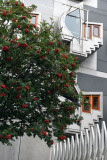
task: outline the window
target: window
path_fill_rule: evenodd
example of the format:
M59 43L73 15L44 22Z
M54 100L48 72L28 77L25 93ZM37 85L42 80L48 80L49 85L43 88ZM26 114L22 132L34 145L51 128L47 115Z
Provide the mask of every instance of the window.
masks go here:
M31 14L32 18L30 19L30 23L35 24L37 27L38 15L36 14Z
M93 96L92 97L92 109L100 110L100 96L95 95Z
M80 16L80 10L78 9L75 10L67 14L65 18L65 22L66 26L76 39L76 36L78 41L80 37L81 28L80 25L81 27Z
M88 96L83 96L83 100L82 111L84 112L91 113L91 106L90 108L91 102L91 97L87 95Z
M100 95L86 95L84 96L83 97L83 101L82 108L82 112L84 112L91 113L91 109L96 110L100 110Z
M87 32L87 37L88 39L92 39L92 25L88 25ZM86 23L84 26L84 36L86 39Z
M100 26L98 25L93 25L93 36L96 37L100 38Z

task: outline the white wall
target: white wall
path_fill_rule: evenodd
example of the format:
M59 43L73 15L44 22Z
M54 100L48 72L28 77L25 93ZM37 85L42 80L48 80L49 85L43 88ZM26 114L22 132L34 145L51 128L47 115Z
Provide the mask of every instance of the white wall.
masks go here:
M45 142L36 136L35 138L31 137L29 137L25 135L25 136L21 138L21 142L20 139L20 138L14 142L12 142L12 146L10 146L4 145L0 143L0 160L45 160L49 160L50 153L50 149L48 147ZM19 156L19 159L18 158Z
M90 6L97 8L98 6L98 0L84 0L84 4Z

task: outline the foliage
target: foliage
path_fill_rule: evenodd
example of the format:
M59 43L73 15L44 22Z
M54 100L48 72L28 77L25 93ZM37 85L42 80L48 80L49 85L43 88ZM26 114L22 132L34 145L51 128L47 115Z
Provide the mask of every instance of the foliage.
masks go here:
M29 136L34 136L34 138L37 134L40 138L45 140L49 146L53 143L52 139L52 135L56 136L60 141L66 138L64 135L64 131L68 125L75 123L80 123L80 117L75 114L75 110L80 106L79 100L80 96L75 91L74 86L76 83L75 79L76 77L76 71L78 67L78 62L77 58L71 56L68 52L67 46L59 40L59 36L53 32L53 21L51 25L43 21L39 27L29 23L29 19L31 19L30 13L36 8L34 5L28 8L24 6L24 4L19 1L12 0L4 3L0 2L0 48L1 55L0 56L1 60L0 61L0 142L9 144L9 140L13 140L19 136L23 136L25 132ZM63 103L60 97L65 97Z

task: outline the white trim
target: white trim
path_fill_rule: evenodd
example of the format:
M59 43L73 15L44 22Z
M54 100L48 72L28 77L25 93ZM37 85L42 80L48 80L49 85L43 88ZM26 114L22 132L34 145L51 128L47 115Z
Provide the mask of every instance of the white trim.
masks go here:
M81 67L78 69L78 73L81 73L94 76L103 78L107 78L107 73L93 70L91 69Z
M83 4L84 3L86 5L96 8L98 8L98 0L84 0Z

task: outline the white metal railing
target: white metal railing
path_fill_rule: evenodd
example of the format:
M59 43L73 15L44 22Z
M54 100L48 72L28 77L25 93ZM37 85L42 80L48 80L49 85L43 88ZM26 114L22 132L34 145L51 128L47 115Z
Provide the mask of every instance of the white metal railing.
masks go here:
M98 124L96 124L93 128L92 126L89 132L87 128L84 135L82 132L80 134L76 134L74 138L74 136L71 136L71 138L66 138L68 139L63 142L58 143L55 145L53 145L50 151L50 160L107 160L107 130L105 122L103 120L101 131Z

